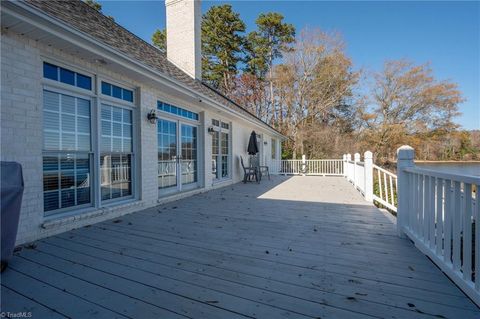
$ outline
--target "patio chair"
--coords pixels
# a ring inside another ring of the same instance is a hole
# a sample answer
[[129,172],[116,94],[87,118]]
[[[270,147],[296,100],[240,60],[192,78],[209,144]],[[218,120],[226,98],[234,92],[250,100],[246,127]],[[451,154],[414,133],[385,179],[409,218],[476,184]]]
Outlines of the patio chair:
[[264,174],[266,174],[267,175],[269,180],[270,180],[269,167],[265,165],[260,165],[260,162],[258,157],[256,156],[252,156],[251,161],[251,166],[257,168],[259,175],[259,177],[260,181]]
[[260,181],[258,174],[258,171],[256,167],[251,167],[253,166],[247,167],[245,165],[242,156],[240,156],[240,160],[242,168],[244,172],[244,176],[243,181],[245,183],[247,183],[247,181],[253,181],[252,178],[254,177],[256,182],[259,183]]

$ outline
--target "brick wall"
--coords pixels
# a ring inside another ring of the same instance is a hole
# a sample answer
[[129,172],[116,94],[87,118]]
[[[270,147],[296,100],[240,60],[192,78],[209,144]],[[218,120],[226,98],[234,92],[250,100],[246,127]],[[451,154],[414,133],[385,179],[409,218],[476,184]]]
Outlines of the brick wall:
[[[25,243],[75,228],[113,218],[167,201],[177,199],[187,195],[240,181],[242,176],[238,162],[238,154],[246,155],[246,147],[250,133],[254,129],[252,125],[238,120],[232,120],[232,151],[233,179],[219,184],[213,184],[211,178],[211,135],[205,132],[213,117],[217,118],[218,112],[201,103],[197,105],[180,94],[173,94],[171,89],[163,88],[151,81],[139,82],[111,67],[95,63],[78,55],[72,55],[7,30],[2,30],[1,43],[1,110],[0,115],[1,139],[0,160],[5,161],[16,161],[22,164],[25,186],[21,210],[17,244]],[[135,157],[137,162],[137,200],[108,207],[89,210],[81,214],[65,214],[46,219],[43,212],[43,181],[42,162],[43,140],[43,104],[42,100],[43,88],[43,57],[62,63],[93,74],[100,74],[121,83],[126,83],[137,88],[137,108],[134,112],[136,116],[137,136],[137,152]],[[176,101],[181,105],[200,113],[203,121],[199,128],[199,140],[206,147],[201,153],[204,161],[199,166],[203,171],[199,172],[200,184],[206,187],[186,193],[159,199],[158,194],[157,163],[157,126],[145,120],[149,111],[156,108],[157,100]],[[223,111],[221,117],[229,116]]]

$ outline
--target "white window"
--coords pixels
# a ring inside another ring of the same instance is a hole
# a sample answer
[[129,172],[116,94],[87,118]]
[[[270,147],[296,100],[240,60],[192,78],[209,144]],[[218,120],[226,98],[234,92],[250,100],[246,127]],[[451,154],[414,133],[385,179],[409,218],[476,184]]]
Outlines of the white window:
[[277,157],[277,140],[272,138],[271,141],[271,157],[272,159],[276,159]]
[[212,123],[214,130],[212,138],[212,175],[213,179],[220,179],[229,178],[231,170],[230,165],[231,152],[230,133],[230,124],[219,120],[212,119]]
[[44,210],[46,215],[50,215],[52,212],[70,207],[87,206],[92,204],[91,187],[91,163],[92,159],[91,144],[91,101],[87,99],[59,93],[44,89],[43,96],[43,123],[44,149],[43,158]]
[[[134,139],[133,108],[133,89],[123,89],[126,93],[121,102],[100,102],[101,90],[92,90],[96,81],[94,75],[87,76],[44,62],[44,76],[46,85],[43,92],[43,155],[44,215],[48,216],[85,207],[101,207],[103,201],[110,201],[117,198],[125,199],[133,196]],[[99,128],[96,124],[95,118],[99,118]],[[85,93],[80,92],[77,88],[85,89]],[[63,84],[70,84],[70,88]]]
[[108,200],[132,195],[132,157],[133,153],[132,134],[132,111],[128,109],[123,108],[106,104],[101,104],[101,149],[100,159],[101,181],[101,200]]

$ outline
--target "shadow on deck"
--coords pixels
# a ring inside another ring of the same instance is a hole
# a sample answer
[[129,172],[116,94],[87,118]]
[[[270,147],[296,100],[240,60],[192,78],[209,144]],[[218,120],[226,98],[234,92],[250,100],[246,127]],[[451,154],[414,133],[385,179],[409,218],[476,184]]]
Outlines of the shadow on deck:
[[270,181],[264,181],[260,184],[237,184],[41,240],[17,253],[2,277],[2,311],[31,311],[33,318],[186,318],[372,318],[480,318],[480,310],[423,255],[407,240],[398,238],[393,224],[377,209],[368,203],[341,177],[275,177]]

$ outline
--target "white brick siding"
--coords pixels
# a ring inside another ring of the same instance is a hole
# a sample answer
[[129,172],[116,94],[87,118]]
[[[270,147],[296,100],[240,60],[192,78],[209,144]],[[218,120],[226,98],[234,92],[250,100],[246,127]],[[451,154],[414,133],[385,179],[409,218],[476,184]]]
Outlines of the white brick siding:
[[[119,216],[198,192],[240,181],[243,178],[237,155],[246,155],[246,149],[250,132],[254,130],[266,137],[265,133],[247,122],[230,119],[232,123],[232,179],[213,185],[211,177],[211,135],[207,133],[212,117],[217,118],[218,112],[200,102],[195,103],[181,94],[171,96],[173,91],[151,81],[139,82],[111,67],[95,63],[80,56],[74,56],[7,30],[2,30],[1,45],[1,149],[0,160],[5,161],[17,161],[22,165],[25,187],[21,210],[17,244],[25,243],[65,231]],[[44,84],[43,75],[43,56],[60,64],[70,65],[76,70],[99,75],[137,88],[137,107],[136,111],[137,143],[136,159],[138,180],[136,200],[98,209],[92,208],[80,214],[65,215],[44,219],[43,204],[43,167],[42,162],[43,140],[43,106],[42,97]],[[205,121],[199,127],[199,156],[203,157],[199,165],[199,184],[206,187],[160,199],[158,195],[157,160],[157,127],[146,120],[148,112],[157,107],[157,100],[171,101],[200,114]],[[229,115],[223,111],[219,116],[225,119]]]

